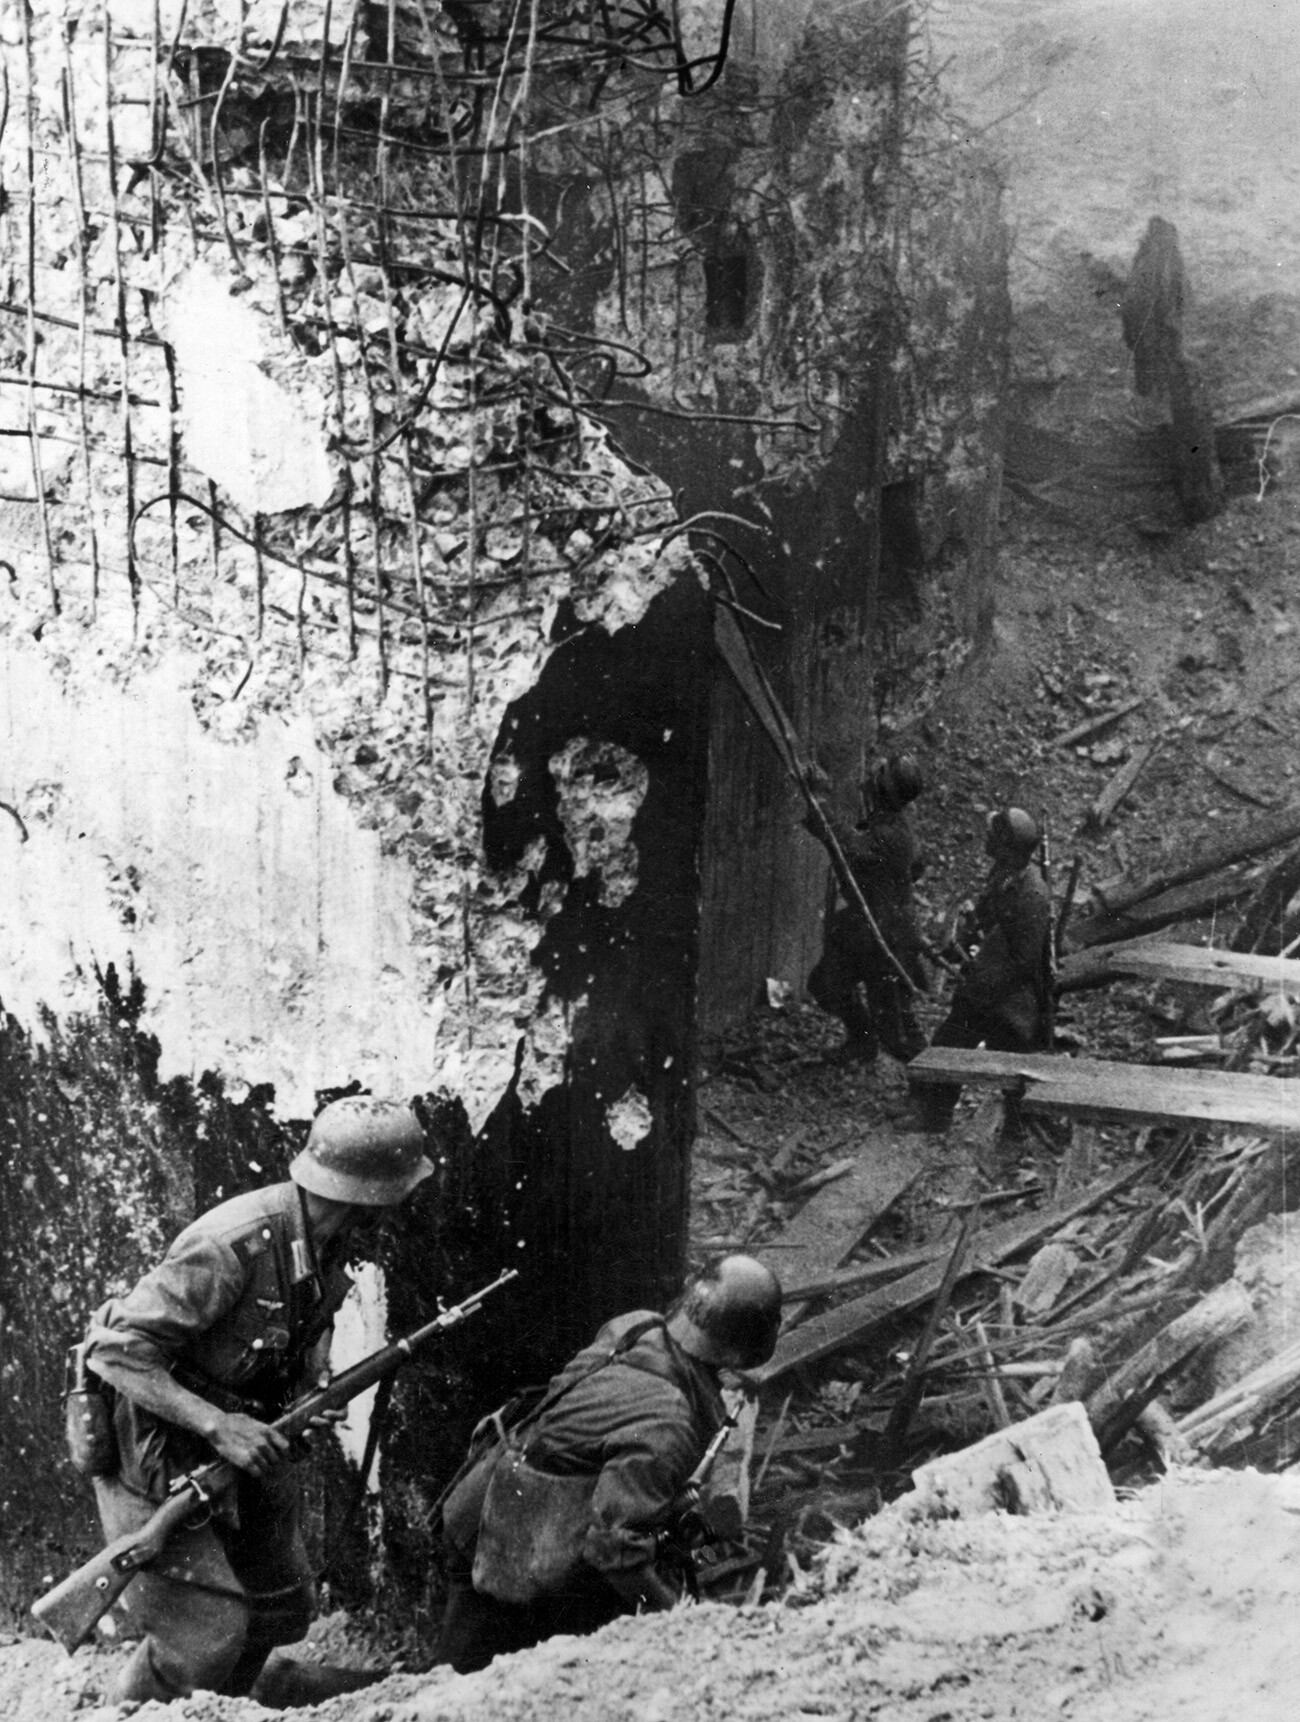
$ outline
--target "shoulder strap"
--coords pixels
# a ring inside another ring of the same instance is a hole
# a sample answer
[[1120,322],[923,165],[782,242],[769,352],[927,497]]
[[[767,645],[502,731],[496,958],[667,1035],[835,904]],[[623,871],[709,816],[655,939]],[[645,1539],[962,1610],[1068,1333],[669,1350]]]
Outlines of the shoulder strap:
[[612,1348],[603,1354],[585,1370],[549,1393],[513,1427],[510,1434],[515,1434],[533,1424],[545,1413],[576,1387],[632,1349],[646,1334],[658,1327],[667,1327],[662,1315],[655,1315],[635,1325],[624,1333]]

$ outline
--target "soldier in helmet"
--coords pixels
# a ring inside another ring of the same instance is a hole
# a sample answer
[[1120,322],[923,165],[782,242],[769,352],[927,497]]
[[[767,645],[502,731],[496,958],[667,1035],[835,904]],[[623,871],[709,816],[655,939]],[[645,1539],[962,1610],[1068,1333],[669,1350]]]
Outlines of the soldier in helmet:
[[[864,816],[852,832],[832,819],[831,827],[877,926],[901,967],[921,991],[928,991],[928,977],[922,962],[923,943],[917,923],[913,886],[923,869],[906,809],[926,787],[921,769],[912,755],[895,754],[879,764],[862,785]],[[845,1028],[844,1055],[866,1062],[876,1059],[880,1045],[905,1063],[925,1047],[925,1038],[917,1023],[909,991],[854,905],[845,903],[826,916],[822,955],[808,978],[808,993],[823,1010],[840,1018]]]
[[[991,863],[985,886],[975,906],[971,931],[979,944],[959,975],[948,1015],[933,1036],[931,1045],[972,1048],[982,1044],[991,1050],[1016,1053],[1049,1049],[1051,969],[1047,951],[1051,933],[1051,902],[1047,884],[1035,858],[1042,836],[1035,820],[1021,808],[1007,807],[989,815],[985,847]],[[926,1086],[920,1093],[922,1122],[935,1131],[947,1127],[961,1090],[961,1084]],[[1008,1095],[1004,1134],[1011,1140],[1023,1132],[1018,1098]]]
[[237,1482],[212,1500],[209,1514],[172,1538],[162,1556],[134,1578],[119,1603],[121,1629],[140,1640],[119,1674],[112,1702],[168,1701],[200,1687],[235,1696],[251,1691],[273,1646],[301,1639],[310,1623],[314,1586],[301,1535],[297,1482],[286,1464],[287,1440],[267,1424],[323,1372],[333,1318],[350,1284],[342,1264],[346,1235],[359,1219],[400,1202],[432,1171],[419,1121],[406,1105],[363,1096],[337,1100],[320,1111],[287,1181],[232,1198],[201,1216],[177,1236],[161,1262],[124,1295],[112,1298],[94,1315],[83,1353],[89,1374],[106,1387],[118,1453],[116,1471],[94,1480],[100,1517],[108,1541],[144,1525],[177,1478],[217,1456],[236,1467]]
[[[591,1632],[621,1613],[669,1608],[679,1594],[656,1567],[657,1536],[672,1524],[674,1505],[725,1418],[718,1373],[756,1368],[773,1354],[780,1320],[781,1290],[775,1275],[752,1257],[737,1255],[717,1259],[692,1280],[665,1316],[640,1309],[614,1318],[550,1382],[538,1408],[512,1430],[510,1446],[524,1455],[533,1481],[529,1494],[514,1496],[510,1513],[520,1521],[504,1526],[505,1547],[517,1551],[518,1570],[510,1570],[487,1484],[503,1450],[498,1443],[465,1469],[443,1505],[444,1539],[449,1590],[437,1659],[464,1673],[484,1666],[497,1655],[526,1648],[553,1634]],[[518,1601],[530,1588],[523,1569],[528,1553],[560,1533],[572,1556],[541,1593]],[[493,1564],[481,1558],[491,1516],[496,1552]]]

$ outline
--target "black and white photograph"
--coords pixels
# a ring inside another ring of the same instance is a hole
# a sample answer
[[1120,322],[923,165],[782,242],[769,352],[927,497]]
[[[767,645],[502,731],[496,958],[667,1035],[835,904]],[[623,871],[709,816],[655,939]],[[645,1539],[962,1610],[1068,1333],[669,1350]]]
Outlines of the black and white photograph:
[[1295,1722],[1300,1705],[1300,1103],[1300,6],[1281,0],[263,0],[0,0],[0,1717],[17,1722],[799,1722]]

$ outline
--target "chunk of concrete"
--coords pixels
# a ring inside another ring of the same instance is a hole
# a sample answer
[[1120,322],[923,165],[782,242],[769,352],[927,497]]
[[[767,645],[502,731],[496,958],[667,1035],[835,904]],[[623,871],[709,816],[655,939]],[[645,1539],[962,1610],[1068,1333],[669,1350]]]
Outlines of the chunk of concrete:
[[1091,1513],[1114,1511],[1116,1504],[1114,1491],[1083,1405],[1076,1401],[1050,1407],[1031,1418],[994,1433],[962,1451],[932,1461],[912,1472],[920,1509],[938,1516],[965,1516],[997,1510],[1018,1514],[1052,1511]]
[[[273,514],[307,506],[322,506],[333,490],[334,475],[326,447],[325,410],[318,388],[288,353],[278,353],[271,322],[239,297],[206,264],[194,264],[168,285],[162,299],[158,321],[176,353],[184,450],[187,461],[216,483],[246,514]],[[297,377],[292,389],[271,372]]]

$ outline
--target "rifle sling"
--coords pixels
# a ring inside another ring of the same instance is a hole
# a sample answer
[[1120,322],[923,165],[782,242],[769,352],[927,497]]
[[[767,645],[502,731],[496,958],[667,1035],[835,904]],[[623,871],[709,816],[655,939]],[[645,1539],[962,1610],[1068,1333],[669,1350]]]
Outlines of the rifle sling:
[[382,1430],[391,1402],[395,1381],[395,1371],[381,1378],[378,1385],[367,1432],[367,1437],[359,1472],[345,1510],[332,1534],[329,1546],[322,1551],[322,1557],[316,1572],[318,1582],[325,1576],[333,1559],[351,1528],[365,1498],[370,1473],[375,1459]]

